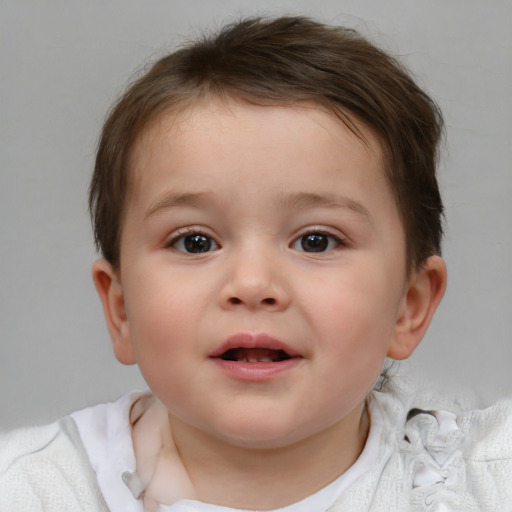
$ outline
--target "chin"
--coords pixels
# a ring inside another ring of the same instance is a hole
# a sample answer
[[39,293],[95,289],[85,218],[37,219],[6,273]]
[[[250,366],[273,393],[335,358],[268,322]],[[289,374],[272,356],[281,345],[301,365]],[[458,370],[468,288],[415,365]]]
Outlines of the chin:
[[217,425],[215,436],[219,438],[223,441],[237,447],[262,450],[265,449],[277,449],[292,445],[308,435],[304,433],[301,434],[297,428],[297,422],[277,421],[275,415],[272,422],[271,417],[262,415],[258,418],[251,417],[241,418],[228,422],[224,425]]

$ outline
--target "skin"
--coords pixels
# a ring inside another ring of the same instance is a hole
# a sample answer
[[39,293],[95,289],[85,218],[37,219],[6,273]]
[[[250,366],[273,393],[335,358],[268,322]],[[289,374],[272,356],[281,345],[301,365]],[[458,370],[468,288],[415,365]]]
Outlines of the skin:
[[[151,390],[166,407],[176,446],[201,501],[242,508],[271,509],[305,498],[340,475],[358,458],[368,434],[368,419],[364,413],[365,400],[381,370],[385,358],[405,359],[412,353],[425,332],[445,289],[446,271],[442,259],[433,255],[418,271],[406,272],[404,229],[382,168],[383,162],[379,143],[369,130],[360,125],[367,142],[363,142],[334,117],[314,106],[264,107],[235,102],[213,101],[176,116],[165,116],[137,141],[132,158],[132,185],[121,240],[121,262],[118,270],[102,259],[94,265],[93,276],[102,302],[117,358],[125,364],[138,364]],[[298,360],[289,369],[265,379],[241,379],[223,370],[211,356],[230,336],[241,334],[254,336],[265,334],[286,344]],[[211,247],[205,252],[189,253],[194,234]],[[322,250],[313,253],[306,237],[312,234]]]

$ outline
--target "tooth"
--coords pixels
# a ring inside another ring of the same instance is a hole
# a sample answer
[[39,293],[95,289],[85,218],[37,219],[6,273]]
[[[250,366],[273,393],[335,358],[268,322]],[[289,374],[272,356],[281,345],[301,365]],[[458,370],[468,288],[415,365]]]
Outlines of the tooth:
[[259,361],[255,358],[248,358],[248,362],[253,363],[255,363]]
[[268,358],[263,358],[262,357],[261,362],[266,362],[264,363],[268,362],[272,362],[272,360],[271,359],[267,357]]

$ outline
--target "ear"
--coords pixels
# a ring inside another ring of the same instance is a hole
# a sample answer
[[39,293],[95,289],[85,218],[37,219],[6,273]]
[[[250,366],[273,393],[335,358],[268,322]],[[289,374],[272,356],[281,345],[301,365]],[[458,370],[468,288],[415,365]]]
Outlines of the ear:
[[400,305],[394,331],[394,335],[388,350],[387,356],[393,359],[406,359],[411,355],[423,337],[442,298],[446,288],[447,278],[446,265],[440,256],[430,256],[422,267],[411,276],[407,289]]
[[119,271],[115,270],[109,262],[104,259],[100,259],[93,264],[92,271],[92,275],[95,286],[102,303],[107,326],[112,340],[114,352],[118,360],[124,364],[135,364],[135,359],[131,342],[128,321],[125,308],[124,294]]

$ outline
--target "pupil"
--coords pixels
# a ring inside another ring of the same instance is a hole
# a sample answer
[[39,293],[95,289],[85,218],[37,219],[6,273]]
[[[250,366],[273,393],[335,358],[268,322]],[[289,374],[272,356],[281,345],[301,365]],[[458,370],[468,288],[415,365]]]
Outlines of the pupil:
[[184,238],[184,244],[187,252],[193,253],[197,253],[206,252],[210,250],[211,246],[211,240],[207,236],[199,234],[191,235]]
[[321,234],[310,234],[303,237],[301,243],[303,249],[308,252],[322,252],[326,250],[328,246],[328,240],[326,236]]

